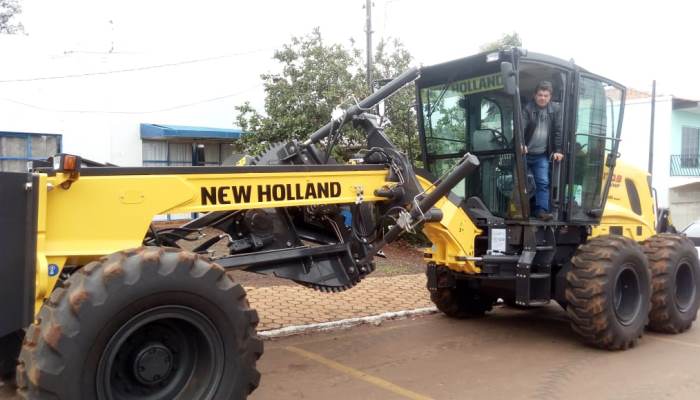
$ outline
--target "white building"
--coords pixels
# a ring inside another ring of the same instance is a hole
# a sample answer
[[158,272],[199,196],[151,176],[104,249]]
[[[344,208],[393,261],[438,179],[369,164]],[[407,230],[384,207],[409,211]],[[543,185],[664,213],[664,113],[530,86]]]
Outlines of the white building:
[[[203,144],[207,164],[222,161],[228,151],[228,146],[240,136],[240,130],[233,129],[234,107],[250,99],[255,103],[262,94],[259,72],[250,66],[265,53],[256,53],[215,57],[211,61],[205,56],[194,54],[146,54],[135,52],[120,52],[62,51],[22,35],[0,35],[0,54],[10,55],[0,65],[0,170],[20,170],[25,167],[26,159],[47,157],[59,151],[76,154],[91,160],[123,166],[141,166],[145,158],[163,166],[163,161],[181,164],[194,161],[191,152],[184,149]],[[144,134],[143,123],[162,126],[158,135],[151,128]],[[191,128],[192,125],[206,128]]]
[[[652,185],[656,190],[659,207],[670,207],[673,221],[678,228],[682,228],[692,221],[700,218],[700,102],[671,96],[656,96],[654,129]],[[642,169],[647,170],[650,156],[649,143],[651,120],[651,96],[631,90],[626,105],[620,147],[621,158]]]
[[84,158],[101,163],[106,163],[123,166],[170,166],[221,165],[225,161],[235,159],[234,151],[235,141],[239,139],[242,133],[240,129],[230,129],[154,124],[145,124],[134,121],[123,126],[115,125],[104,122],[95,130],[63,130],[57,127],[47,131],[32,131],[28,129],[21,131],[0,131],[0,171],[26,171],[28,161],[45,159],[60,152],[80,155]]

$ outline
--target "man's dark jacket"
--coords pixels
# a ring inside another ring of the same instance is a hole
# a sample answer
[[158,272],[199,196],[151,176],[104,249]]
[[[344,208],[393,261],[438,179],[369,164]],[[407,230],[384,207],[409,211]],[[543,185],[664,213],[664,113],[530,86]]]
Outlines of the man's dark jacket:
[[[562,125],[561,106],[559,103],[551,102],[546,107],[549,122],[547,152],[548,154],[557,153],[562,153]],[[539,108],[533,100],[526,104],[522,111],[523,117],[524,136],[526,146],[529,143],[537,126]]]

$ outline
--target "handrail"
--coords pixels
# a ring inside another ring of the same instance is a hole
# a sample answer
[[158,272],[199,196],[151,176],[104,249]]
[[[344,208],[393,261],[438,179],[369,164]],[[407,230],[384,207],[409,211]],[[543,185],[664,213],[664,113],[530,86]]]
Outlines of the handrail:
[[670,155],[670,176],[687,176],[700,177],[700,154],[696,155],[687,155],[684,154],[680,155]]

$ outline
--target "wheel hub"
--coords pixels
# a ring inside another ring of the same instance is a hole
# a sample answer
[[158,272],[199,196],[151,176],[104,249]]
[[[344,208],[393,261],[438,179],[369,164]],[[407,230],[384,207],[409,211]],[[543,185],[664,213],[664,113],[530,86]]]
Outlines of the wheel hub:
[[624,325],[629,325],[635,320],[641,308],[641,294],[639,281],[639,277],[632,267],[628,265],[622,268],[616,279],[614,290],[614,308],[618,321]]
[[138,381],[146,385],[152,385],[162,382],[168,378],[173,369],[173,356],[171,350],[159,343],[152,343],[143,347],[137,354],[133,363],[133,372]]
[[97,398],[105,400],[130,399],[151,399],[156,400],[180,398],[185,399],[211,399],[224,373],[223,352],[223,342],[218,332],[209,319],[199,312],[188,307],[176,305],[165,305],[148,309],[134,316],[123,324],[113,335],[102,354],[97,373]]
[[696,290],[695,277],[692,269],[689,263],[683,260],[678,267],[676,271],[675,284],[675,300],[677,308],[682,312],[686,312],[691,309],[695,302]]

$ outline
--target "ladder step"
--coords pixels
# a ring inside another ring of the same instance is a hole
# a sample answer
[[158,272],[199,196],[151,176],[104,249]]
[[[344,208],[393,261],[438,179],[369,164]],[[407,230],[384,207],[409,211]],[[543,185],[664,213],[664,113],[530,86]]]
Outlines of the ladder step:
[[536,246],[536,250],[539,251],[549,251],[554,250],[554,246]]
[[548,273],[531,273],[530,276],[531,279],[546,279],[551,277],[552,276]]

